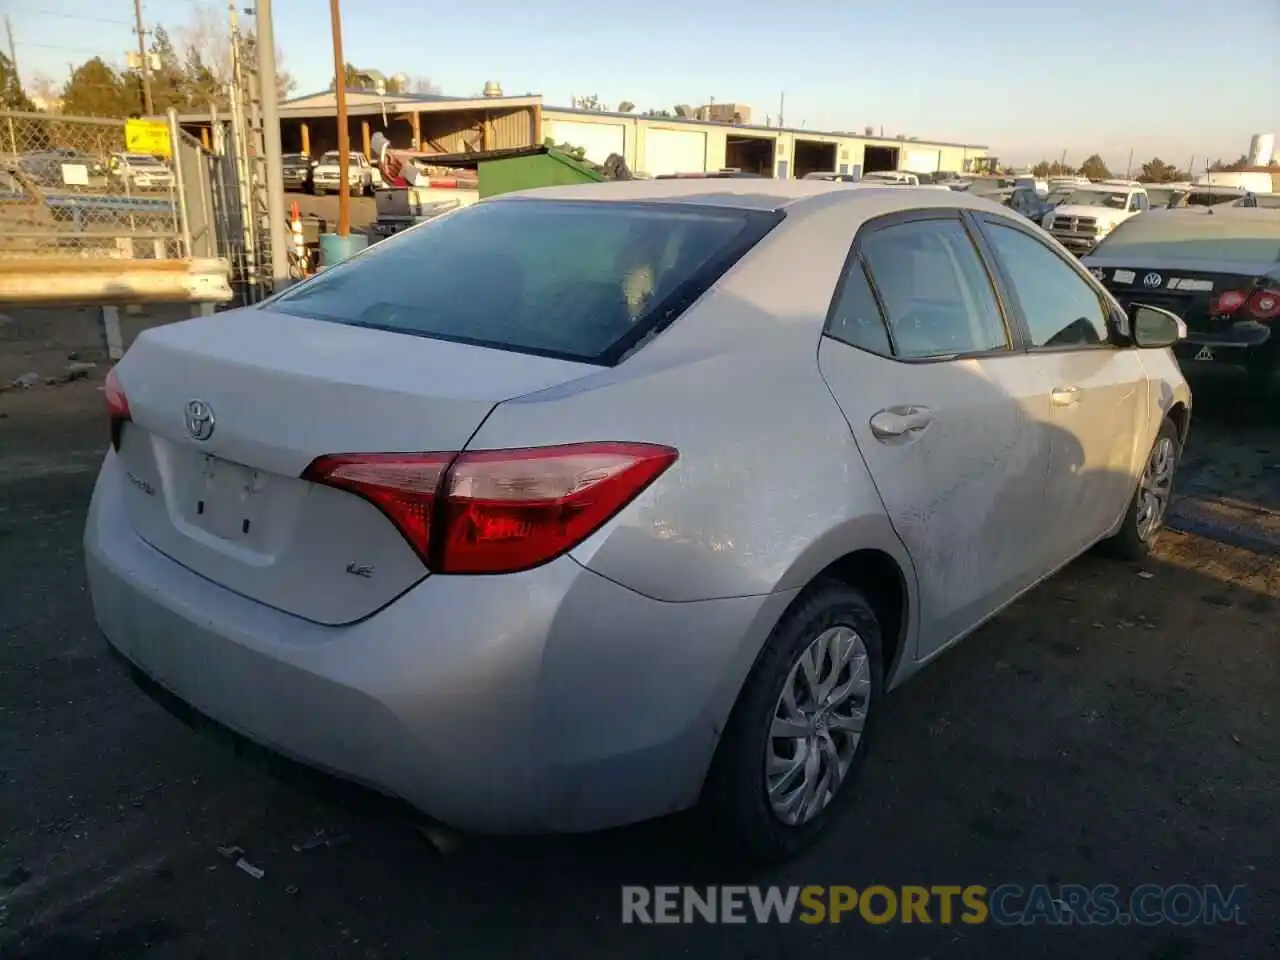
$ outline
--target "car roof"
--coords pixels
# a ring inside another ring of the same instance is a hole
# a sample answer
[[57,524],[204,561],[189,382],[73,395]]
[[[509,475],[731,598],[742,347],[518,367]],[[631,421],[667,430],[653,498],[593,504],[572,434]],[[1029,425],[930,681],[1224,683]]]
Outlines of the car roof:
[[979,196],[947,189],[929,190],[870,183],[854,183],[819,180],[781,180],[765,178],[625,180],[537,188],[507,195],[509,199],[584,200],[611,202],[660,202],[698,204],[752,210],[787,210],[796,214],[804,209],[816,209],[839,203],[866,207],[869,215],[894,209],[949,207],[1008,213],[1004,208]]

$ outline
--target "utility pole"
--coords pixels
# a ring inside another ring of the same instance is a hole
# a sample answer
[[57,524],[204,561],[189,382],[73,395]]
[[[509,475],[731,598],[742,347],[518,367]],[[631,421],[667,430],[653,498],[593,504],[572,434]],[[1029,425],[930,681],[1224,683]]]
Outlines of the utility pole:
[[10,17],[6,14],[5,21],[8,43],[9,58],[12,65],[12,69],[15,75],[19,75],[19,68],[16,53],[16,47],[14,39],[12,24]]
[[249,163],[250,131],[245,115],[245,81],[243,69],[243,53],[235,0],[230,0],[228,7],[230,39],[231,77],[229,87],[229,103],[234,150],[234,162],[236,168],[243,240],[244,275],[247,286],[247,302],[256,303],[259,298],[257,223],[254,216],[252,190],[252,170]]
[[288,284],[290,276],[288,252],[289,236],[286,230],[282,173],[282,152],[278,111],[278,91],[271,0],[257,0],[255,5],[256,21],[256,47],[264,149],[263,160],[267,191],[268,215],[273,292]]
[[335,74],[336,121],[339,158],[339,203],[337,236],[348,237],[350,230],[349,152],[350,148],[346,94],[346,80],[342,41],[342,33],[339,0],[330,0],[331,25]]
[[142,0],[134,0],[135,4],[136,30],[138,40],[139,62],[143,94],[143,109],[145,115],[150,116],[154,114],[148,57],[146,46],[146,32],[144,28],[142,12]]

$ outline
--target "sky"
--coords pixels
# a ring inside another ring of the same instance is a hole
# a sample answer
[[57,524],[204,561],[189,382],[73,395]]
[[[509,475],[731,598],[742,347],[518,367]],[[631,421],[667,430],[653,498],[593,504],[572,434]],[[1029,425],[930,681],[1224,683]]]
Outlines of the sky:
[[[433,7],[427,0],[345,0],[342,10],[345,59],[360,67],[432,78],[447,95],[475,95],[487,80],[498,80],[507,94],[541,93],[547,106],[568,105],[572,95],[596,94],[611,108],[628,99],[642,109],[717,101],[749,104],[756,122],[776,117],[785,94],[785,125],[824,130],[884,129],[885,134],[984,145],[1004,162],[1019,164],[1063,157],[1075,164],[1097,151],[1116,172],[1155,156],[1180,167],[1244,153],[1254,132],[1280,133],[1280,0],[1077,0],[1074,4],[1042,6],[1010,0],[928,0],[806,4],[785,13],[782,4],[743,0],[731,5],[706,0],[655,0],[613,9],[579,0],[489,0],[483,5]],[[0,0],[0,9],[11,19],[20,71],[28,82],[38,73],[63,79],[70,65],[96,55],[119,63],[133,44],[133,0]],[[327,88],[333,75],[328,0],[273,0],[276,39],[301,94]],[[162,23],[175,35],[203,8],[224,19],[227,6],[198,0],[144,0],[147,27]]]

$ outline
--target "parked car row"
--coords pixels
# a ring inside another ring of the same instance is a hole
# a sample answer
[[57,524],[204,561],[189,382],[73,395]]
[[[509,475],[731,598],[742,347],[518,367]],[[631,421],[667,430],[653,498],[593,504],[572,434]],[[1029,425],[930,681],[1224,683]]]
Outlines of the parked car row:
[[174,173],[167,163],[153,156],[126,152],[112,153],[105,159],[73,149],[56,148],[22,154],[17,157],[17,168],[43,189],[59,191],[155,191],[172,189],[175,183]]

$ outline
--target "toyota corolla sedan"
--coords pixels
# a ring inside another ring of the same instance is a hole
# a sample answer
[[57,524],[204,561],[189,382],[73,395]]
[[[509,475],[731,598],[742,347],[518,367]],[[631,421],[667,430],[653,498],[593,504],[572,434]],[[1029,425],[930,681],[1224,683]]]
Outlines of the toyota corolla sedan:
[[93,604],[106,638],[146,686],[266,748],[399,797],[456,828],[491,833],[590,831],[701,805],[724,840],[762,861],[788,857],[812,843],[837,814],[866,755],[885,694],[992,615],[1101,540],[1126,557],[1141,557],[1161,530],[1192,402],[1169,348],[1182,332],[1174,315],[1134,302],[1127,311],[1059,245],[1016,213],[964,192],[730,178],[625,182],[549,188],[492,199],[407,231],[257,306],[145,331],[108,377],[110,439],[84,538]]

